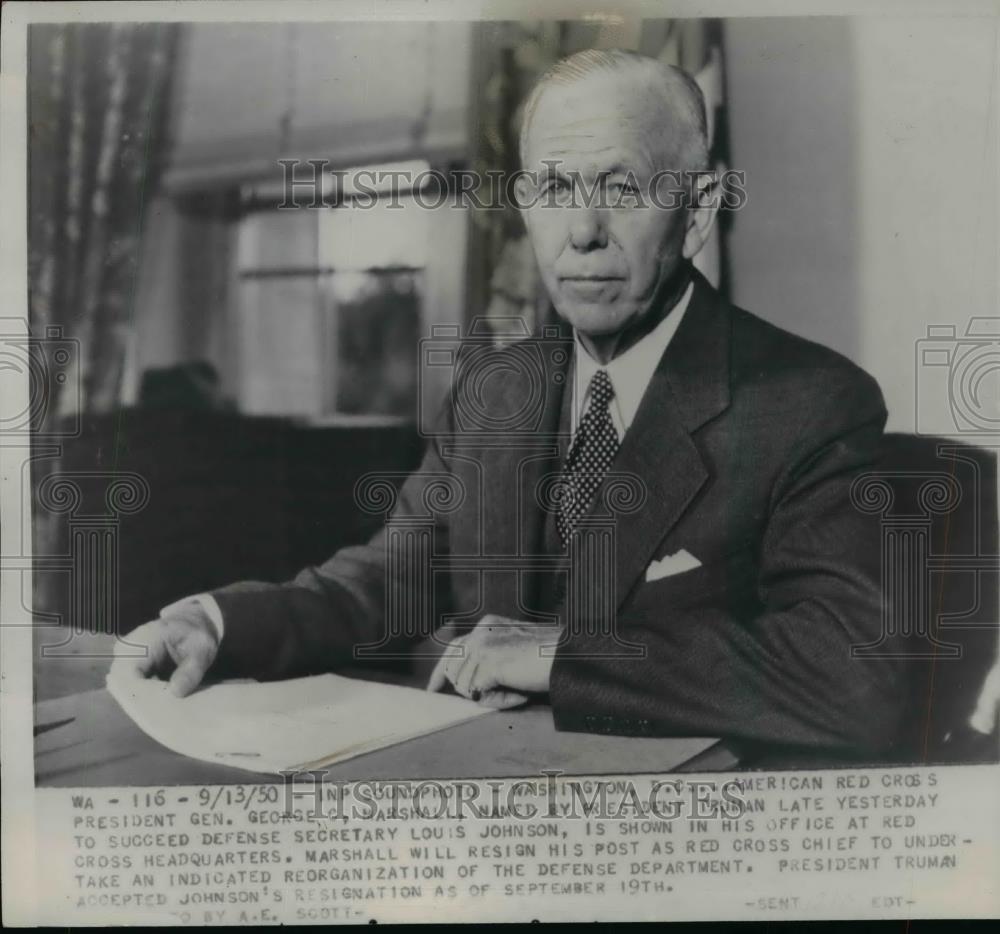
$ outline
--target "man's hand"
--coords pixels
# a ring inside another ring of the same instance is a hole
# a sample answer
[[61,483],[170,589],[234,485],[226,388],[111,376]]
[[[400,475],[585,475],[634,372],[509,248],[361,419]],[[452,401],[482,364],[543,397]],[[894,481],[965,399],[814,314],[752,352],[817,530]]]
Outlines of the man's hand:
[[528,694],[548,691],[555,646],[561,636],[559,627],[524,623],[488,614],[479,622],[471,633],[452,640],[431,674],[427,690],[438,691],[450,682],[458,693],[488,706],[504,709],[524,703]]
[[[169,615],[139,626],[126,637],[128,645],[116,641],[116,657],[112,665],[112,673],[136,677],[170,676],[169,688],[176,696],[185,697],[197,688],[214,661],[218,650],[218,637],[213,623],[198,603],[192,601],[179,608],[170,609]],[[145,646],[147,650],[144,656],[128,657],[123,653],[134,649],[135,644]]]

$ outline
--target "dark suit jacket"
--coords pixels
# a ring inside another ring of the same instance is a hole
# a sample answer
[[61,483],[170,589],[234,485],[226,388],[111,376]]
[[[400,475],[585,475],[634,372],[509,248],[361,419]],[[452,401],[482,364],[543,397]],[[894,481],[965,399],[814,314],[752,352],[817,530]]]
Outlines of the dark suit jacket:
[[[559,547],[540,503],[539,482],[558,469],[566,444],[568,364],[542,347],[545,372],[537,420],[520,433],[511,413],[530,413],[539,383],[527,379],[514,356],[529,346],[491,351],[489,376],[472,386],[461,372],[419,470],[405,480],[389,524],[432,527],[430,548],[438,571],[414,573],[411,558],[398,558],[400,537],[383,530],[366,545],[347,548],[284,585],[242,583],[215,592],[227,626],[218,662],[221,669],[275,679],[349,664],[356,644],[379,643],[379,652],[399,652],[439,622],[473,623],[488,612],[513,619],[561,620],[567,633],[553,664],[550,697],[556,725],[562,730],[648,735],[706,735],[827,749],[889,752],[906,702],[903,666],[882,660],[852,658],[851,647],[879,640],[881,621],[879,523],[850,503],[851,481],[873,465],[887,413],[876,381],[846,359],[727,303],[697,274],[689,308],[652,379],[611,471],[639,478],[646,489],[643,507],[616,516],[613,573],[590,601],[614,609],[614,632],[587,624],[587,605],[576,604],[577,619],[565,619],[565,574],[543,564]],[[683,549],[701,560],[695,569],[647,583],[644,575],[650,562]],[[385,633],[388,604],[410,607],[410,632]],[[471,434],[461,407],[471,398],[482,415]],[[453,502],[435,497],[434,482],[452,483]],[[642,658],[622,652],[622,641],[637,646]],[[494,560],[497,571],[483,571],[479,556]],[[600,495],[591,514],[608,507]]]

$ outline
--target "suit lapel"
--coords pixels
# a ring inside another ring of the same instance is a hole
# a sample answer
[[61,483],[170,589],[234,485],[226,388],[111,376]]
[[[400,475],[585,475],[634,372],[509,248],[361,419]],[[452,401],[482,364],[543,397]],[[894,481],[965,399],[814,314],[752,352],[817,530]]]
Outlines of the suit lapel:
[[[658,365],[611,468],[611,473],[637,476],[645,488],[645,502],[639,510],[616,517],[615,604],[620,608],[638,581],[660,543],[674,527],[710,475],[691,434],[729,405],[729,357],[731,320],[728,306],[699,274],[695,273],[693,294],[680,326]],[[562,549],[556,542],[545,542],[546,513],[538,507],[537,486],[544,474],[559,470],[565,457],[572,399],[570,353],[562,365],[547,369],[551,376],[537,430],[532,435],[499,433],[485,440],[475,459],[482,461],[482,554],[491,556],[545,554]],[[522,595],[531,606],[551,605],[535,601],[546,589],[537,575],[521,595],[513,585],[513,575],[484,575],[488,611],[520,618],[526,615]],[[523,409],[524,378],[513,373],[494,384],[489,407],[502,414]],[[590,507],[591,518],[604,514],[603,488]],[[487,586],[485,578],[499,578]]]
[[[683,513],[710,475],[691,434],[729,405],[729,366],[730,316],[726,305],[706,280],[696,273],[692,298],[680,325],[657,367],[610,470],[612,474],[629,474],[639,478],[645,489],[645,503],[634,512],[616,517],[616,560],[615,605],[620,608],[646,568],[657,547],[679,520]],[[604,509],[603,487],[591,505],[590,516],[599,515]]]
[[[535,430],[518,432],[498,431],[485,438],[475,458],[480,461],[482,507],[481,520],[483,556],[522,556],[545,554],[544,529],[546,513],[539,508],[537,495],[538,483],[545,474],[558,470],[560,445],[560,416],[565,397],[571,396],[572,390],[566,390],[572,357],[572,342],[570,338],[560,355],[550,354],[551,343],[537,342],[547,380],[540,417]],[[540,583],[538,574],[488,573],[482,575],[487,610],[516,618],[526,618],[527,606],[535,605]],[[526,374],[513,366],[492,383],[488,407],[502,416],[525,409]],[[525,341],[526,352],[535,352]],[[519,578],[523,586],[513,586]]]
[[564,363],[552,371],[558,377],[550,387],[538,432],[520,450],[520,462],[517,466],[518,478],[517,502],[520,516],[522,533],[518,554],[527,555],[545,554],[545,528],[548,512],[539,506],[539,484],[543,477],[559,470],[561,455],[567,444],[568,421],[563,421],[562,412],[567,410],[572,398],[572,388],[570,384],[572,351],[564,359]]

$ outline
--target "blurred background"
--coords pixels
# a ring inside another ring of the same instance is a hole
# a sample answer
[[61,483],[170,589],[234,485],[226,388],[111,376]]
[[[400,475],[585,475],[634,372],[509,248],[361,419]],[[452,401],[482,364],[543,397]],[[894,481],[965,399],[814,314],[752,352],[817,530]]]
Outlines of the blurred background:
[[81,341],[82,398],[64,401],[96,412],[157,400],[175,390],[250,415],[291,416],[314,422],[384,423],[409,417],[417,371],[412,346],[435,322],[464,323],[482,314],[547,313],[516,211],[419,210],[404,196],[402,210],[280,210],[283,159],[324,159],[330,168],[515,169],[519,104],[543,68],[583,47],[627,46],[681,65],[697,76],[710,104],[715,161],[746,172],[748,204],[722,222],[718,239],[699,262],[739,305],[844,352],[879,378],[889,404],[891,429],[914,430],[915,345],[930,325],[966,326],[971,316],[995,314],[998,296],[996,34],[974,19],[813,18],[789,19],[374,23],[35,25],[30,36],[32,321],[60,325]]
[[[149,503],[126,524],[149,529],[153,539],[116,556],[123,602],[117,611],[93,595],[69,616],[118,618],[115,624],[130,627],[182,592],[216,585],[234,577],[281,576],[368,532],[372,518],[359,516],[351,498],[355,479],[369,469],[406,471],[422,449],[416,425],[420,341],[437,323],[467,328],[474,318],[521,316],[531,328],[552,318],[517,211],[417,206],[410,192],[383,192],[371,210],[336,207],[285,209],[285,160],[297,160],[294,179],[313,178],[312,159],[327,169],[436,171],[515,172],[521,103],[543,70],[565,55],[587,47],[627,46],[680,65],[698,76],[709,104],[716,162],[727,164],[723,27],[718,21],[616,21],[612,23],[494,22],[34,25],[29,36],[30,315],[33,333],[71,341],[71,353],[47,364],[63,381],[51,381],[37,436],[33,484],[44,495],[46,477],[75,470],[134,471],[150,489]],[[70,545],[67,519],[36,495],[36,549],[60,554]],[[65,620],[65,569],[36,574],[36,609]],[[722,226],[699,262],[714,282],[726,278]],[[433,410],[449,382],[446,368],[422,379],[423,411]],[[67,436],[66,424],[80,427],[79,437],[46,450],[42,440]],[[155,574],[124,570],[142,555]],[[308,205],[313,190],[295,192]]]
[[[556,59],[586,47],[628,47],[679,65],[695,75],[708,99],[714,163],[746,172],[747,204],[723,217],[699,265],[733,301],[786,328],[842,351],[874,375],[884,390],[896,444],[886,463],[951,470],[914,432],[976,441],[975,425],[957,424],[948,375],[961,348],[995,347],[998,337],[966,336],[972,318],[996,316],[998,306],[997,37],[992,19],[883,17],[489,22],[34,25],[29,36],[29,260],[31,331],[77,341],[41,417],[32,470],[36,488],[52,473],[74,474],[83,499],[72,513],[35,503],[35,553],[53,555],[50,570],[36,572],[35,605],[42,622],[128,630],[180,595],[242,578],[278,579],[371,531],[371,521],[353,509],[353,483],[369,469],[409,470],[421,453],[414,418],[419,365],[417,343],[434,326],[518,314],[538,325],[551,315],[516,211],[422,210],[404,192],[401,208],[282,210],[282,159],[324,160],[330,169],[516,170],[520,103],[539,74]],[[967,519],[944,533],[953,548],[996,555],[996,527],[975,517],[995,509],[995,458],[976,446]],[[126,520],[105,505],[107,476],[124,470],[143,478],[149,495]],[[977,573],[954,596],[957,613],[968,599],[995,621],[995,592],[984,601]],[[86,562],[103,547],[114,580],[87,586]],[[930,328],[944,366],[921,370],[916,359]],[[73,544],[83,517],[105,515],[87,527],[85,556]],[[70,440],[44,444],[74,417],[80,428]],[[981,389],[997,399],[997,365]]]

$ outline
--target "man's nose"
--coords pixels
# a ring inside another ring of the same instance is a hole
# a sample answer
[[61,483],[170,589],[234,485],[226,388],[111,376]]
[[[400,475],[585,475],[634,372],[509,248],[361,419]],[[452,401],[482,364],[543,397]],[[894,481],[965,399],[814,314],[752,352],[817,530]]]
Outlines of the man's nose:
[[584,252],[605,247],[607,243],[607,236],[605,226],[599,212],[591,207],[580,207],[573,210],[574,214],[570,229],[570,237],[572,246],[579,251]]

